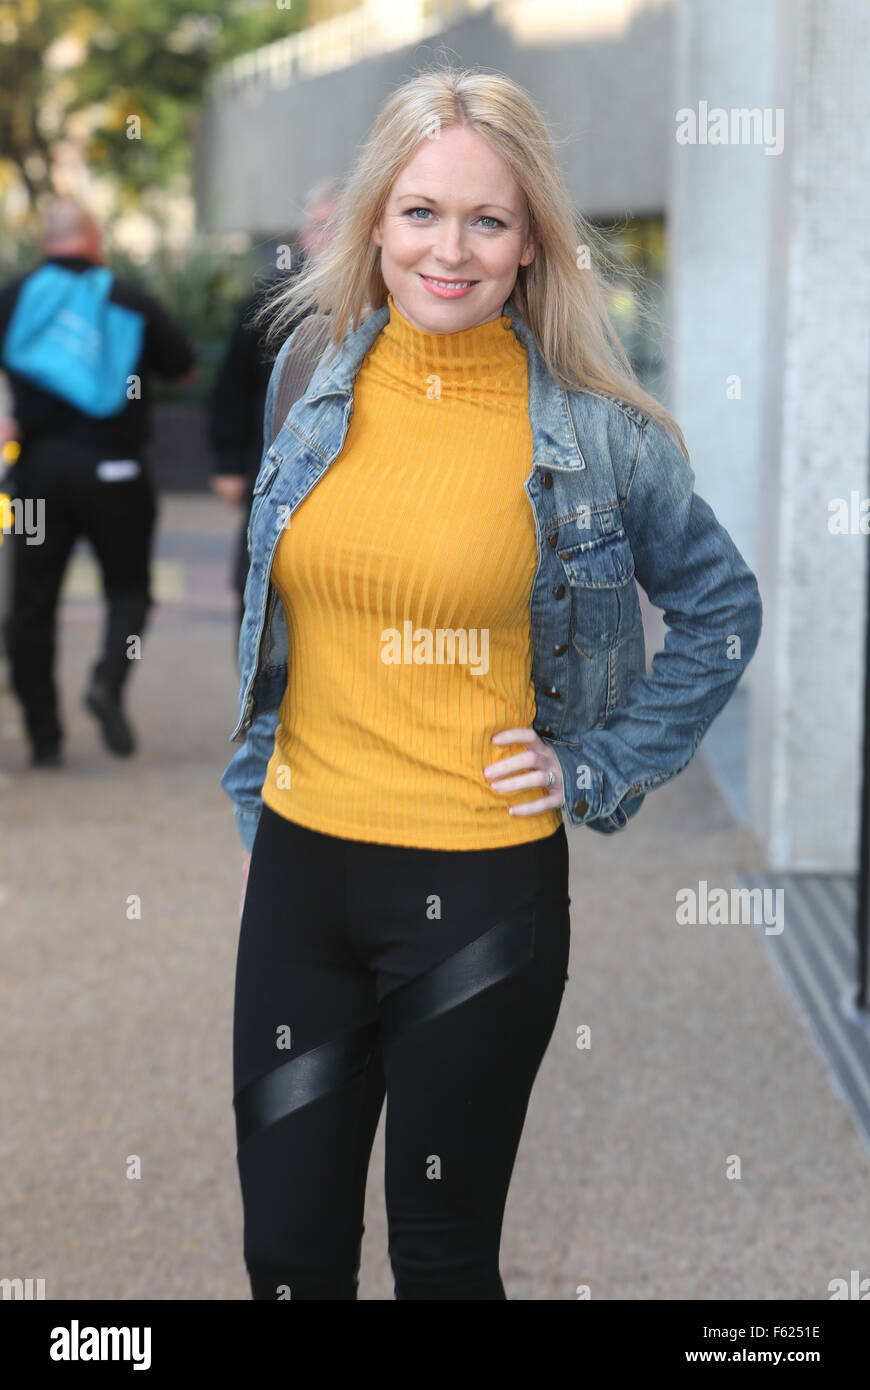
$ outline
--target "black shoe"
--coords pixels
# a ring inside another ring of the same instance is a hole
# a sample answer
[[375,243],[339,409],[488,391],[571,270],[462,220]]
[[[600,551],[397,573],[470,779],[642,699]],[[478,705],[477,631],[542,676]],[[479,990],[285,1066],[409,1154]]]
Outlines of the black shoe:
[[107,748],[117,755],[124,756],[132,754],[135,750],[135,742],[132,730],[123,713],[119,698],[110,688],[99,682],[93,681],[83,697],[83,705],[100,721],[103,740]]
[[63,765],[63,759],[59,743],[58,744],[36,745],[32,748],[31,766],[38,767],[55,767]]

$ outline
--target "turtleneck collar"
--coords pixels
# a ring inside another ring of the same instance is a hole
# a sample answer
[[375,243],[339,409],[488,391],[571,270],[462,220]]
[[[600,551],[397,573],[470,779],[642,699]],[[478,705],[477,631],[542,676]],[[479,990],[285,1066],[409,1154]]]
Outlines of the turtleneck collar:
[[505,314],[476,326],[450,333],[426,332],[410,322],[395,305],[392,295],[388,292],[389,317],[377,339],[379,364],[385,369],[393,369],[400,377],[437,375],[443,382],[452,380],[466,384],[471,380],[480,380],[503,374],[506,368],[517,364],[517,353],[524,356],[524,349],[514,333],[510,316]]

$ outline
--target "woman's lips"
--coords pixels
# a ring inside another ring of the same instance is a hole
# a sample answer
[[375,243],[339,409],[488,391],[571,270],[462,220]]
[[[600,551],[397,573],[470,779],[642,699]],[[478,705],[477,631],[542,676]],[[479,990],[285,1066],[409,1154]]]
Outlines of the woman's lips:
[[475,281],[465,282],[458,279],[455,287],[450,287],[450,280],[439,284],[436,277],[428,277],[421,274],[420,277],[427,289],[438,297],[452,299],[463,297],[469,293],[479,282]]

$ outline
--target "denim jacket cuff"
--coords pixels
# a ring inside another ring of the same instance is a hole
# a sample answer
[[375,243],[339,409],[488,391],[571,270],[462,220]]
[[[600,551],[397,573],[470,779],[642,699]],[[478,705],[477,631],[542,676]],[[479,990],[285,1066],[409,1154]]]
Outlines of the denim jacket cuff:
[[585,761],[579,744],[557,743],[546,740],[559,761],[562,772],[564,792],[563,807],[569,824],[573,826],[588,825],[590,829],[605,834],[611,834],[623,829],[640,808],[647,793],[631,787],[619,798],[610,797],[610,811],[606,810],[608,795],[603,773],[600,768]]
[[564,793],[563,806],[571,825],[585,824],[596,819],[600,813],[603,801],[603,786],[600,772],[578,757],[579,750],[576,746],[545,740],[558,760],[561,768]]
[[244,848],[249,853],[252,849],[260,817],[260,811],[254,811],[244,810],[237,806],[234,810],[234,815]]

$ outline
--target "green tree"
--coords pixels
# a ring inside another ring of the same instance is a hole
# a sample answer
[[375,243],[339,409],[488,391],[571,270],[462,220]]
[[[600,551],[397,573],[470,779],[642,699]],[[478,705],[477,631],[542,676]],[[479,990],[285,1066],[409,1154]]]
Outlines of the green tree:
[[210,70],[232,57],[297,31],[305,23],[305,0],[293,0],[290,8],[279,7],[276,0],[99,0],[99,4],[67,0],[0,0],[0,186],[8,187],[16,175],[21,178],[33,206],[41,195],[53,191],[52,166],[59,141],[81,142],[75,131],[75,116],[86,111],[92,119],[83,146],[84,157],[95,171],[116,178],[127,205],[138,200],[142,190],[188,170],[195,117]]

